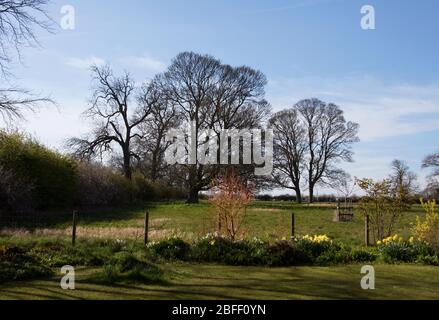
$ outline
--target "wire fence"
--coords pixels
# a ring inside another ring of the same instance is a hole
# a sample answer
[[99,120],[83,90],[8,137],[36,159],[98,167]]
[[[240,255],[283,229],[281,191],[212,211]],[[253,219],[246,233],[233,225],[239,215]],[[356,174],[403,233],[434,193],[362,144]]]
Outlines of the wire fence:
[[0,214],[0,236],[21,237],[50,237],[61,238],[66,240],[71,239],[74,244],[77,239],[116,239],[146,241],[149,233],[145,232],[150,228],[151,236],[156,238],[158,231],[164,227],[156,223],[152,224],[149,221],[149,213],[145,210],[145,215],[139,216],[138,212],[136,217],[125,215],[117,217],[111,212],[96,213],[84,211],[84,212],[74,210],[69,212],[43,213],[21,214]]

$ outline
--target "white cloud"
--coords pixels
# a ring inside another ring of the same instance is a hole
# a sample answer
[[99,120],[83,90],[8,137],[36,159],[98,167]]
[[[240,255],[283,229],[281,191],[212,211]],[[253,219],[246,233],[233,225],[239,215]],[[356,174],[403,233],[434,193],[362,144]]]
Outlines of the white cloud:
[[106,62],[104,59],[93,56],[89,57],[83,58],[78,58],[74,57],[67,59],[66,64],[72,67],[85,70],[90,68],[90,67],[94,65],[101,66],[106,64]]
[[133,56],[127,57],[122,60],[121,59],[121,63],[128,66],[141,68],[149,71],[156,72],[161,72],[165,70],[167,65],[163,62],[150,56],[151,55],[145,55],[143,56]]
[[290,106],[304,98],[316,97],[328,102],[336,103],[344,110],[348,120],[354,121],[360,124],[360,139],[368,141],[388,137],[393,137],[436,130],[439,126],[439,85],[424,86],[402,85],[388,85],[369,77],[360,78],[330,79],[311,78],[299,79],[270,80],[268,87],[268,96],[276,111]]

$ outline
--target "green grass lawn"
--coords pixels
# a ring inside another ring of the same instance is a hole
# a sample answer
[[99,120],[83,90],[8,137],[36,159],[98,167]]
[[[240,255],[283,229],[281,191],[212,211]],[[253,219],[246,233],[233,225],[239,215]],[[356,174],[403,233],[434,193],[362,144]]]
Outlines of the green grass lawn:
[[[267,240],[275,240],[290,236],[291,213],[294,212],[296,217],[296,235],[315,234],[326,234],[332,238],[350,244],[359,245],[363,243],[364,223],[362,215],[356,211],[353,222],[333,222],[334,206],[318,204],[314,205],[299,205],[286,202],[267,202],[255,201],[248,210],[243,229],[247,238],[258,237]],[[175,235],[190,240],[204,235],[214,230],[214,213],[212,209],[206,202],[190,205],[178,203],[151,203],[147,205],[150,215],[150,238],[154,240]],[[144,215],[144,209],[134,209],[114,210],[103,210],[80,212],[78,239],[82,237],[124,238],[131,239],[143,235]],[[47,235],[70,236],[71,218],[70,214],[55,215],[48,221],[40,221],[39,229],[42,236]],[[423,215],[422,209],[418,206],[413,206],[410,211],[406,212],[396,227],[396,232],[407,237],[409,236],[410,224],[415,221],[416,215]]]
[[360,289],[360,265],[328,267],[298,267],[282,268],[238,267],[212,265],[170,264],[164,266],[167,276],[167,283],[158,285],[149,285],[138,283],[125,283],[117,285],[105,285],[97,283],[93,280],[97,269],[83,269],[77,270],[76,290],[62,290],[59,285],[61,275],[50,280],[42,280],[26,282],[18,282],[0,285],[0,299],[439,299],[439,268],[413,265],[376,265],[376,290],[366,290]]
[[[77,268],[77,290],[65,291],[59,288],[60,275],[52,279],[0,284],[0,299],[439,299],[439,268],[419,265],[376,265],[376,291],[365,291],[360,288],[360,265],[321,267],[295,267],[285,268],[239,267],[199,264],[173,263],[159,266],[165,269],[166,283],[162,284],[125,283],[114,285],[106,285],[96,280],[99,269]],[[362,245],[364,222],[360,213],[356,212],[353,222],[333,222],[334,206],[326,204],[300,205],[284,202],[263,202],[255,201],[248,210],[243,228],[246,238],[258,237],[267,240],[275,240],[290,236],[291,212],[296,213],[296,235],[315,234],[326,234],[333,239],[353,245]],[[206,202],[195,205],[188,205],[181,202],[171,203],[150,203],[146,206],[150,214],[150,239],[155,240],[174,235],[190,240],[214,231],[214,212]],[[85,238],[132,239],[142,241],[145,209],[116,209],[79,212],[78,242]],[[71,233],[71,214],[66,212],[53,214],[47,218],[38,220],[38,224],[21,228],[6,226],[4,235],[0,237],[1,242],[11,244],[25,243],[29,238],[56,237],[67,242]],[[420,206],[413,206],[400,220],[394,231],[408,237],[411,224],[418,215],[424,215]]]

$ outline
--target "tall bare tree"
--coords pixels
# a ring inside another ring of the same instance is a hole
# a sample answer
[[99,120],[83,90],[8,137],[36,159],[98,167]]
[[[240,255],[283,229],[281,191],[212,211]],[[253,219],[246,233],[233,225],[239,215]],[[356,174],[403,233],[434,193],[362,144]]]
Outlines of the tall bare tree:
[[274,148],[273,179],[275,183],[281,187],[294,190],[296,194],[296,202],[302,203],[301,182],[304,166],[304,159],[307,146],[306,141],[306,131],[300,120],[298,111],[294,109],[279,112],[272,116],[269,122],[269,126],[273,129],[274,135]]
[[[153,182],[164,177],[165,172],[168,167],[164,160],[165,153],[171,143],[165,140],[168,130],[178,127],[181,122],[181,118],[178,112],[176,105],[167,99],[165,95],[161,95],[157,103],[151,105],[150,115],[141,123],[139,128],[142,133],[135,141],[136,145],[136,152],[140,157],[139,165],[141,169],[149,179]],[[141,94],[139,98],[142,104],[148,105],[149,103],[151,89],[144,86]],[[150,85],[154,87],[154,83]]]
[[[178,55],[165,73],[155,79],[161,86],[171,101],[177,106],[185,124],[193,123],[195,131],[195,143],[197,151],[207,142],[200,135],[200,129],[210,129],[216,132],[220,129],[237,129],[257,125],[265,115],[269,105],[263,98],[266,79],[262,73],[247,67],[233,67],[222,64],[219,60],[207,55],[202,55],[191,52],[185,52]],[[215,165],[202,165],[196,158],[196,164],[187,164],[187,186],[189,191],[188,202],[198,202],[198,196],[200,191],[208,189],[212,180],[218,173],[219,167]]]
[[344,161],[352,161],[352,144],[358,140],[357,134],[359,126],[355,123],[346,121],[342,110],[334,104],[327,104],[317,99],[307,99],[299,102],[291,108],[280,112],[273,116],[270,123],[275,133],[274,180],[279,186],[295,190],[299,202],[302,198],[300,189],[302,179],[307,182],[310,202],[314,201],[314,188],[318,184],[334,185],[333,182],[343,177],[344,172],[336,167],[337,163]]
[[[154,86],[145,86],[141,98],[136,97],[136,88],[131,76],[127,73],[119,77],[114,76],[112,71],[109,66],[100,67],[94,66],[92,70],[94,86],[92,97],[90,101],[91,107],[83,114],[88,118],[94,120],[94,129],[86,138],[73,138],[68,141],[68,147],[73,148],[77,157],[84,159],[88,159],[104,153],[113,151],[115,145],[122,156],[123,162],[123,171],[126,178],[131,179],[132,173],[132,159],[139,157],[134,151],[132,143],[134,138],[143,138],[142,132],[140,126],[150,114],[152,109],[159,101],[159,93]],[[137,107],[131,107],[131,103],[136,104],[133,100],[137,100]]]
[[395,195],[401,198],[402,203],[408,203],[410,196],[414,194],[418,189],[418,187],[416,183],[417,177],[415,173],[411,171],[406,162],[396,159],[391,163],[392,172],[389,178],[391,182],[391,188]]
[[439,200],[439,152],[426,156],[423,161],[422,166],[424,168],[433,169],[427,180],[427,185],[423,193],[426,197],[426,198]]
[[360,141],[357,135],[359,124],[345,120],[343,111],[336,105],[331,103],[327,104],[317,99],[307,99],[297,103],[295,107],[303,117],[307,139],[306,168],[310,202],[314,201],[314,189],[317,184],[329,181],[338,175],[339,171],[335,166],[338,162],[343,161],[351,162],[353,153],[351,149],[353,143]]
[[[35,32],[36,29],[42,29],[47,31],[51,31],[51,20],[47,13],[47,6],[50,0],[0,0],[0,71],[2,78],[7,78],[11,75],[10,66],[17,58],[21,61],[21,51],[23,47],[30,46],[35,46],[39,44]],[[18,118],[23,118],[23,110],[33,110],[41,103],[49,102],[54,103],[51,99],[46,97],[42,98],[36,96],[28,90],[17,87],[0,88],[0,112],[5,122]]]

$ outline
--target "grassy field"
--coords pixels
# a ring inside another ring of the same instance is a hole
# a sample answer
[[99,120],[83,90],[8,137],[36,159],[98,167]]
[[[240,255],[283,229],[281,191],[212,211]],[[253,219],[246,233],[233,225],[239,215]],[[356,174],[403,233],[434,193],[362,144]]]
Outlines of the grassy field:
[[[139,282],[107,285],[96,280],[101,268],[77,268],[77,290],[65,291],[59,288],[60,275],[50,279],[0,284],[0,299],[318,299],[439,299],[439,268],[419,265],[376,265],[376,291],[365,291],[360,288],[360,265],[321,267],[294,267],[286,268],[240,267],[205,264],[169,263],[159,266],[165,270],[166,282],[152,285]],[[334,206],[329,204],[299,205],[286,202],[254,202],[248,210],[244,227],[246,238],[258,237],[268,240],[277,240],[290,235],[291,212],[296,214],[296,234],[326,234],[333,239],[353,245],[362,245],[364,221],[357,211],[352,222],[339,223],[333,222]],[[174,235],[190,240],[214,231],[214,213],[206,202],[195,205],[180,203],[149,203],[146,208],[150,213],[150,237],[154,240]],[[105,210],[80,212],[77,242],[87,238],[132,239],[142,241],[145,209]],[[68,242],[71,232],[71,212],[51,214],[36,220],[38,224],[29,224],[25,227],[2,225],[0,239],[2,243],[17,244],[33,239],[58,238]],[[413,206],[403,217],[397,226],[397,233],[408,236],[411,222],[415,221],[417,215],[423,215],[420,206]]]
[[[291,212],[296,213],[296,235],[315,234],[326,234],[332,238],[350,244],[359,245],[363,243],[364,221],[360,213],[356,212],[353,222],[333,222],[334,204],[299,205],[286,202],[254,202],[248,210],[243,230],[246,238],[258,237],[267,240],[275,240],[290,236]],[[155,240],[175,235],[190,240],[204,235],[214,230],[214,213],[207,203],[192,205],[181,203],[151,203],[147,205],[150,214],[150,239]],[[131,209],[127,210],[103,210],[87,212],[80,212],[80,218],[78,226],[78,239],[90,237],[120,239],[130,239],[141,238],[143,234],[144,216],[144,209]],[[19,238],[31,235],[44,237],[48,236],[67,237],[71,234],[71,213],[55,214],[46,221],[41,221],[31,229],[4,228],[0,234],[18,237]],[[406,212],[396,228],[396,232],[405,236],[409,236],[410,223],[414,222],[417,215],[423,215],[422,209],[418,206],[413,206],[410,211]]]
[[439,268],[423,266],[399,265],[376,265],[376,290],[366,290],[360,289],[360,265],[329,267],[300,267],[282,268],[238,267],[211,265],[171,264],[164,266],[168,275],[166,284],[150,285],[138,283],[127,283],[108,286],[94,281],[94,274],[99,270],[93,269],[82,269],[77,271],[76,289],[67,291],[60,288],[59,282],[61,276],[52,279],[0,285],[0,299],[439,299]]

